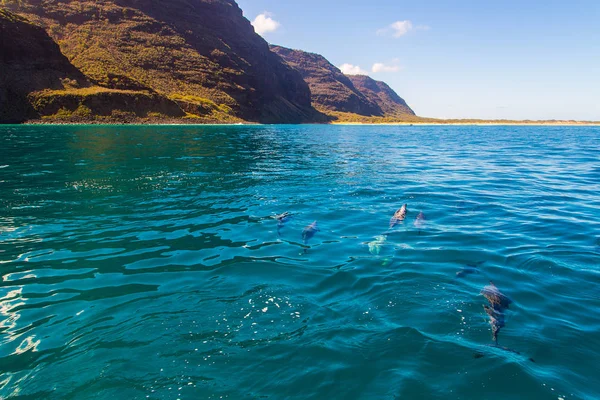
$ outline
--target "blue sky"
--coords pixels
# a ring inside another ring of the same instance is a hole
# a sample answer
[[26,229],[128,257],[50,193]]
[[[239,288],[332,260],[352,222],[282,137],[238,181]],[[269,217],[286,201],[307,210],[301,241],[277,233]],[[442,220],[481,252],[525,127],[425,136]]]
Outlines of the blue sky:
[[472,0],[343,0],[237,0],[245,15],[251,21],[263,13],[262,26],[272,30],[261,34],[271,43],[322,54],[337,66],[348,64],[361,69],[376,79],[385,81],[400,94],[419,115],[444,118],[578,119],[583,120],[600,120],[600,0],[508,0],[494,1]]

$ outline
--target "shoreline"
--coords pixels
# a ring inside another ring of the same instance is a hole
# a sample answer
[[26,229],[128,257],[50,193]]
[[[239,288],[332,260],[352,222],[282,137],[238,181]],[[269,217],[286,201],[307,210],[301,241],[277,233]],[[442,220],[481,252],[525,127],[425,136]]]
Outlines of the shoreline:
[[287,125],[291,126],[306,125],[331,126],[366,126],[370,127],[377,126],[397,126],[416,127],[439,126],[478,126],[482,127],[499,126],[525,126],[548,127],[556,126],[557,127],[600,127],[600,123],[517,123],[513,122],[501,123],[463,123],[459,122],[443,123],[363,123],[334,122],[326,124],[322,123],[311,123],[289,124],[284,123],[278,124],[246,123],[237,123],[233,124],[227,123],[122,123],[118,122],[112,123],[100,123],[80,122],[78,123],[32,123],[10,124],[0,124],[0,127],[5,126],[83,126],[134,126],[138,127],[143,126],[225,126],[230,127],[241,126],[246,127]]
[[384,126],[583,126],[591,126],[595,127],[600,126],[600,122],[593,122],[589,123],[583,122],[530,122],[480,122],[482,123],[474,122],[470,123],[466,122],[417,122],[411,123],[407,122],[391,123],[365,123],[339,122],[334,122],[330,125],[355,126],[353,125],[359,126],[363,125],[370,126],[375,126],[379,125]]
[[501,121],[463,122],[459,121],[437,122],[430,121],[416,122],[384,122],[380,123],[360,122],[343,122],[315,123],[292,123],[266,124],[255,122],[238,122],[234,123],[226,122],[216,122],[202,123],[187,121],[172,120],[158,121],[117,121],[113,122],[103,121],[80,121],[76,122],[62,121],[45,121],[34,120],[21,123],[0,123],[0,126],[246,126],[294,125],[345,126],[547,126],[580,127],[600,127],[600,122],[558,121]]

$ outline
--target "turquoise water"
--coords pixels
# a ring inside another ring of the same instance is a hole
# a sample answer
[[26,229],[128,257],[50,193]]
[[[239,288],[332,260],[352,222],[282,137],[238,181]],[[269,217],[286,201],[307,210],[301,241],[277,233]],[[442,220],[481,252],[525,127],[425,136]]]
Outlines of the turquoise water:
[[[184,127],[13,127],[0,127],[0,399],[596,399],[600,397],[600,131],[599,127],[356,127],[328,126]],[[498,344],[513,351],[495,347],[480,291],[491,281],[512,300]],[[390,229],[390,218],[403,203],[409,204],[406,219]],[[320,230],[304,245],[301,231],[315,220]],[[273,215],[290,212],[294,216],[279,227]]]

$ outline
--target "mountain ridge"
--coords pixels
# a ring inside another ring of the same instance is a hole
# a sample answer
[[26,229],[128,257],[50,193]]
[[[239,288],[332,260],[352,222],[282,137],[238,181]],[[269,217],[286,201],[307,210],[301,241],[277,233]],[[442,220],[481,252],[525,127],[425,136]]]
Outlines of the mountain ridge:
[[231,116],[253,122],[308,122],[323,119],[310,105],[310,90],[299,74],[269,50],[267,42],[259,36],[233,0],[173,0],[168,3],[154,0],[73,1],[4,0],[3,4],[14,12],[43,27],[60,46],[62,53],[95,85],[109,89],[154,91],[170,98],[176,96],[182,103],[189,96],[207,100],[228,111]]
[[384,82],[377,81],[365,75],[346,75],[321,55],[300,50],[286,48],[281,46],[271,45],[271,49],[282,57],[288,64],[297,69],[308,84],[311,90],[313,106],[324,113],[349,113],[364,117],[400,118],[407,117],[416,117],[415,113],[399,95]]
[[351,80],[325,58],[321,55],[300,50],[291,49],[276,45],[270,45],[271,50],[284,59],[289,65],[298,70],[311,89],[311,97],[314,106],[322,110],[354,113],[365,116],[383,116],[383,112],[378,105],[369,100],[358,90],[354,86]]
[[375,103],[382,109],[384,116],[389,117],[416,116],[415,112],[411,108],[404,99],[399,96],[388,84],[382,81],[378,81],[366,75],[347,75],[354,85],[366,98]]
[[[50,122],[155,122],[176,120],[192,123],[226,122],[295,123],[313,122],[324,123],[339,119],[334,113],[372,117],[386,117],[386,111],[377,103],[383,101],[370,90],[363,94],[348,77],[321,55],[298,51],[304,62],[294,64],[280,55],[290,49],[270,45],[257,34],[234,0],[173,0],[167,3],[157,0],[2,0],[2,35],[0,46],[3,54],[12,54],[19,45],[22,60],[0,58],[0,69],[6,72],[0,78],[0,122],[21,122],[31,120]],[[19,35],[14,44],[7,39]]]

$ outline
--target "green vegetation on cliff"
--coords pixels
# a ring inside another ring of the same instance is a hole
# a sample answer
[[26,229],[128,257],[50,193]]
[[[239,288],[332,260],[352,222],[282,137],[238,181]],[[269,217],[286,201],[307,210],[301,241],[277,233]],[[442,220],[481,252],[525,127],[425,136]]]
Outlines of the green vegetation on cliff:
[[185,114],[176,103],[164,97],[154,93],[109,89],[97,87],[92,88],[59,90],[48,90],[34,93],[30,95],[30,102],[37,113],[46,121],[75,122],[81,121],[112,122],[132,122],[141,119],[156,119],[183,118]]

